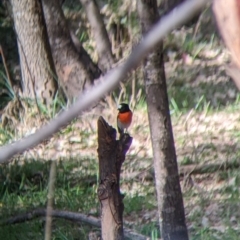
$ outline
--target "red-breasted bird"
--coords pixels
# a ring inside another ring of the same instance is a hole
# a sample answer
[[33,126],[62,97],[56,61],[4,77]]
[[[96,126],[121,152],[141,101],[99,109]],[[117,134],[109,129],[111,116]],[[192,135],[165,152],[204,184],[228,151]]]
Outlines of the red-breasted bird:
[[132,121],[132,112],[129,107],[128,104],[124,103],[120,103],[122,104],[119,104],[118,109],[119,112],[117,118],[117,123],[118,131],[120,135],[120,136],[124,133],[124,129],[128,130],[127,129],[130,125]]

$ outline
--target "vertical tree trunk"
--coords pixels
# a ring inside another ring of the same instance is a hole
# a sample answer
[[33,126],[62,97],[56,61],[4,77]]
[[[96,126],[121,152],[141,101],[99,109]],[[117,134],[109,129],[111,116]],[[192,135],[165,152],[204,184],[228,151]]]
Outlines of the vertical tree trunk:
[[43,16],[42,8],[40,0],[11,0],[15,28],[17,35],[17,39],[20,58],[22,77],[23,97],[33,98],[36,97],[45,103],[49,103],[52,101],[55,94],[57,85],[54,79],[55,75],[55,71],[50,48],[47,37],[46,27]]
[[[150,127],[154,161],[155,181],[156,186],[159,216],[159,220],[161,229],[161,235],[164,240],[184,240],[188,239],[188,234],[185,222],[185,216],[181,189],[179,179],[177,162],[173,136],[171,121],[169,112],[169,108],[163,58],[162,49],[162,43],[159,47],[144,60],[144,78],[149,121]],[[142,28],[142,32],[146,33],[156,21],[159,17],[157,10],[156,0],[139,0],[137,8]]]
[[240,1],[236,0],[228,0],[228,4],[222,0],[214,0],[212,6],[215,17],[219,30],[227,48],[228,48],[231,54],[232,63],[225,67],[228,73],[234,81],[240,91]]
[[132,139],[127,133],[120,140],[116,141],[116,130],[107,124],[101,116],[98,121],[98,146],[99,168],[99,182],[98,195],[101,205],[101,217],[102,239],[105,240],[124,240],[123,225],[123,221],[122,217],[124,208],[123,201],[122,203],[123,197],[120,191],[120,174],[122,163],[124,162],[126,153],[131,145]]
[[95,0],[80,0],[86,11],[86,14],[90,24],[94,38],[96,42],[96,46],[98,55],[98,63],[102,71],[105,72],[111,68],[114,61],[112,53],[111,44],[104,23],[103,19],[100,13],[99,8]]
[[98,78],[101,73],[97,66],[94,64],[86,52],[79,43],[78,49],[74,46],[62,9],[60,5],[59,0],[42,0],[43,2],[44,15],[47,27],[48,34],[54,61],[59,81],[67,97],[71,100],[77,97],[84,89],[93,84],[94,79]]

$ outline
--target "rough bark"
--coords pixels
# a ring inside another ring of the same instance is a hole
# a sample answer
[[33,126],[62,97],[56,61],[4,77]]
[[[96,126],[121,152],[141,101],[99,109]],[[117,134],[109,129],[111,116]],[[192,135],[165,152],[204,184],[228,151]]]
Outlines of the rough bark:
[[23,97],[34,98],[36,97],[44,103],[49,103],[52,101],[56,91],[57,85],[56,81],[54,79],[55,75],[55,71],[50,48],[47,36],[46,28],[43,16],[41,1],[39,0],[34,1],[30,0],[11,0],[12,9],[15,28],[17,36],[18,47],[20,59],[22,78]]
[[62,9],[60,5],[59,0],[42,0],[43,2],[44,15],[47,27],[48,35],[56,70],[60,84],[69,100],[76,98],[82,91],[92,85],[94,80],[99,77],[101,73],[97,66],[94,64],[86,52],[80,44],[78,44],[77,48],[74,46]]
[[[163,51],[162,44],[159,44],[158,48],[153,51],[144,61],[144,78],[150,128],[154,162],[155,182],[156,186],[160,226],[161,228],[161,234],[163,239],[180,240],[184,240],[188,239],[188,234],[185,222],[185,216],[182,196],[179,178],[172,128],[171,120],[170,118],[166,83],[163,58],[162,49]],[[147,32],[159,17],[157,10],[156,0],[142,0],[138,2],[137,8],[141,24],[143,33]]]
[[94,0],[80,0],[85,9],[87,17],[89,21],[94,38],[96,43],[96,47],[98,55],[98,64],[103,72],[105,72],[111,68],[114,62],[111,46],[110,40],[103,21],[103,18],[100,13],[99,8],[96,1]]
[[98,196],[101,203],[101,217],[102,239],[105,240],[119,240],[124,239],[123,228],[123,220],[122,218],[124,206],[122,201],[124,196],[120,192],[120,176],[121,166],[125,159],[125,155],[131,145],[132,139],[128,134],[124,134],[120,140],[116,141],[116,130],[107,124],[101,116],[98,121],[98,146],[99,168],[99,179],[100,179],[98,191]]

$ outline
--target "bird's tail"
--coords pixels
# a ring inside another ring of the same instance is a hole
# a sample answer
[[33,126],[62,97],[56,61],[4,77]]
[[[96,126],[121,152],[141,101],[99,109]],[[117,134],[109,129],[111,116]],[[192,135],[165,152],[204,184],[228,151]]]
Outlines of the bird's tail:
[[124,130],[118,127],[118,131],[120,135],[120,139],[124,133]]

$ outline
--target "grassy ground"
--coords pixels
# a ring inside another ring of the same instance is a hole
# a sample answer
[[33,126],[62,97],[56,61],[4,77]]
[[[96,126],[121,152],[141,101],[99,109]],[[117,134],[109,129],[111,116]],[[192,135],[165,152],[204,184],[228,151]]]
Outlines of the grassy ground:
[[[165,39],[165,65],[169,95],[169,101],[179,166],[183,167],[190,164],[197,166],[213,163],[225,166],[226,162],[239,161],[240,150],[239,139],[240,121],[239,123],[240,96],[234,85],[224,71],[224,65],[228,60],[228,56],[220,42],[209,21],[209,15],[205,12],[201,20],[200,27],[189,28],[185,27],[175,31]],[[98,171],[96,123],[98,116],[90,113],[74,121],[49,140],[18,157],[10,164],[0,165],[0,201],[1,221],[15,215],[46,206],[49,172],[51,159],[57,161],[57,175],[54,202],[54,208],[84,213],[99,217],[99,205],[97,197]],[[122,100],[129,101],[134,111],[134,117],[130,132],[134,139],[122,168],[122,179],[121,188],[125,196],[124,222],[126,226],[153,239],[159,237],[156,199],[152,171],[152,152],[144,93],[142,81],[142,73],[139,69],[131,77],[130,83],[121,90]],[[240,230],[239,225],[239,185],[240,181],[239,170],[234,168],[208,173],[182,177],[181,182],[184,199],[187,223],[191,239],[239,239]],[[33,132],[55,114],[55,110],[49,112],[41,107],[46,119],[41,119],[36,109],[26,107],[25,115],[15,120],[11,128],[0,126],[0,144],[4,144]],[[34,220],[14,225],[0,226],[0,239],[43,239],[45,218],[39,218]],[[71,222],[61,219],[55,219],[53,223],[53,239],[88,239],[89,232],[100,230],[85,224]],[[116,126],[116,106],[107,106],[102,115],[111,125]],[[122,19],[121,13],[118,17]]]
[[[99,206],[96,193],[98,181],[97,145],[96,124],[97,117],[88,115],[72,123],[49,141],[27,152],[12,164],[7,164],[0,167],[0,175],[2,183],[0,193],[1,214],[3,219],[37,208],[46,206],[48,177],[50,165],[49,160],[57,160],[57,175],[54,207],[57,209],[74,211],[99,216]],[[239,118],[239,99],[237,93],[235,100],[223,104],[219,102],[218,108],[204,97],[195,98],[188,104],[194,107],[181,106],[176,98],[182,99],[174,85],[170,86],[170,104],[179,166],[184,166],[190,164],[200,165],[215,163],[222,165],[230,161],[238,161],[240,152],[238,131],[240,127]],[[191,239],[237,239],[240,232],[238,219],[239,197],[239,183],[240,179],[238,169],[231,169],[224,171],[218,171],[213,174],[194,175],[190,179],[186,176],[181,179],[182,188],[184,195],[187,222]],[[154,186],[152,178],[152,154],[146,108],[146,104],[142,103],[134,109],[134,120],[130,131],[134,140],[123,166],[121,190],[125,195],[124,202],[125,206],[124,217],[125,225],[154,239],[158,232],[157,209]],[[0,228],[0,236],[4,236],[8,239],[39,239],[43,238],[45,220],[41,218],[29,222]],[[87,239],[88,232],[97,230],[89,226],[60,220],[54,220],[53,229],[54,239]],[[114,109],[110,109],[101,113],[111,124],[115,125],[115,118]],[[22,129],[22,135],[29,130],[30,123],[25,120],[15,129],[19,134]],[[8,142],[16,133],[5,131],[1,135],[3,140]],[[31,130],[35,130],[33,124]]]
[[[46,155],[58,145],[58,151],[62,153],[58,157],[56,188],[54,206],[57,209],[74,211],[99,216],[99,206],[96,193],[98,181],[98,169],[96,147],[96,118],[88,123],[92,124],[92,128],[87,125],[87,121],[76,121],[53,139],[43,148]],[[239,183],[240,179],[238,169],[231,169],[224,171],[218,171],[213,174],[204,174],[192,176],[189,182],[187,176],[181,179],[182,188],[184,195],[187,222],[191,239],[238,239],[239,231],[239,200]],[[190,110],[185,113],[179,113],[173,116],[173,122],[179,165],[217,163],[224,165],[227,161],[238,160],[239,156],[238,129],[240,128],[239,121],[239,104],[237,102],[226,107],[216,110],[209,107],[203,111]],[[134,141],[123,167],[121,188],[125,195],[124,202],[125,206],[124,219],[126,226],[130,227],[143,234],[150,236],[155,234],[158,228],[157,219],[157,209],[154,186],[152,179],[152,156],[146,110],[142,109],[136,109],[134,123],[131,129]],[[23,162],[22,157],[11,164],[2,165],[0,169],[1,185],[0,192],[1,220],[33,209],[46,206],[48,177],[51,157],[39,158],[43,145],[25,154],[24,158],[29,160]],[[0,228],[0,236],[4,236],[8,239],[43,239],[44,225],[45,220],[41,218],[29,222]],[[53,231],[54,239],[87,239],[88,233],[95,230],[88,225],[74,223],[63,220],[54,220]],[[79,127],[85,125],[85,129],[79,130]],[[145,124],[140,124],[144,118]],[[66,157],[60,156],[65,152]],[[71,135],[75,131],[75,136]],[[69,142],[67,148],[67,138]],[[76,138],[80,135],[81,139]],[[59,146],[63,146],[60,150]]]

